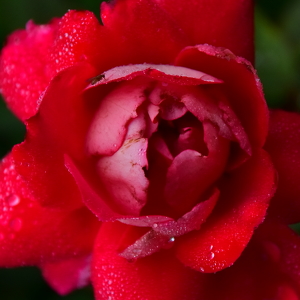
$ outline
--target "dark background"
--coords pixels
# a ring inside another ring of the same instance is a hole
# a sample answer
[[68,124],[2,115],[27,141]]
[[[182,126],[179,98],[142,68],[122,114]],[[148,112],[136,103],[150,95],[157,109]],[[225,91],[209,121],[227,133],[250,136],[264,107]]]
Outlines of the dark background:
[[[258,0],[256,6],[256,67],[263,84],[266,98],[270,107],[296,111],[300,110],[300,0]],[[19,28],[23,28],[28,20],[32,19],[37,23],[47,23],[53,16],[60,17],[69,9],[88,9],[99,15],[100,0],[13,0],[8,1],[0,0],[0,42],[1,46],[5,44],[6,35]],[[71,300],[93,300],[92,288],[76,291],[65,297],[60,297],[48,287],[41,277],[39,270],[30,267],[14,269],[0,269],[0,300],[56,300],[60,299]],[[10,150],[13,145],[22,141],[25,131],[23,126],[6,108],[4,102],[0,98],[0,157],[2,157]]]

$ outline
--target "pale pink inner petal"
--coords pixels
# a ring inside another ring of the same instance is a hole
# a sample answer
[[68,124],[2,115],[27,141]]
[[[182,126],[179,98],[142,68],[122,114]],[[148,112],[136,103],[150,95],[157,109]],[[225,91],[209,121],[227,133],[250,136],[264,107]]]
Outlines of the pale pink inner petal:
[[157,123],[158,122],[157,118],[159,113],[160,108],[158,107],[160,106],[154,105],[151,103],[149,103],[148,108],[148,114],[150,118],[150,119],[153,123]]
[[127,130],[126,126],[129,120],[137,116],[136,110],[145,100],[144,90],[148,87],[149,81],[139,78],[129,82],[125,82],[121,84],[105,97],[101,102],[92,122],[87,136],[87,140],[86,144],[88,153],[92,154],[107,155],[111,155],[117,151],[123,143]]
[[126,217],[117,219],[122,223],[134,226],[143,227],[150,227],[154,225],[155,224],[163,222],[172,221],[172,218],[166,216],[154,215],[148,215],[150,216],[131,217]]
[[204,91],[200,87],[196,88],[191,87],[187,90],[182,89],[182,93],[181,100],[185,105],[190,112],[201,121],[208,120],[217,125],[220,131],[220,135],[226,138],[232,140],[236,140],[232,133],[230,129],[224,121],[222,117],[223,117],[223,113],[218,106],[214,101],[214,100],[207,96]]
[[90,88],[102,84],[106,84],[110,82],[117,82],[125,80],[131,80],[136,77],[144,75],[150,78],[166,82],[182,85],[188,85],[211,84],[222,83],[223,81],[202,72],[184,67],[178,66],[166,65],[144,64],[137,64],[135,65],[131,65],[119,66],[109,70],[97,76],[91,80],[91,84],[87,87]]
[[178,101],[176,101],[169,99],[165,99],[160,105],[160,117],[165,120],[174,120],[182,117],[187,111],[187,109],[184,104]]
[[167,247],[168,243],[169,243],[173,244],[174,240],[174,238],[163,235],[152,230],[150,230],[133,244],[126,248],[123,252],[119,253],[119,255],[125,258],[130,261],[135,260],[139,258],[145,257],[159,251],[160,250],[164,247]]
[[147,199],[147,191],[149,182],[145,175],[145,171],[148,167],[147,155],[148,139],[144,138],[145,122],[145,113],[140,113],[138,117],[132,120],[128,127],[128,132],[123,144],[119,150],[111,156],[105,156],[100,158],[97,163],[97,171],[101,180],[116,204],[129,214],[134,215],[138,215],[140,211],[145,204]]

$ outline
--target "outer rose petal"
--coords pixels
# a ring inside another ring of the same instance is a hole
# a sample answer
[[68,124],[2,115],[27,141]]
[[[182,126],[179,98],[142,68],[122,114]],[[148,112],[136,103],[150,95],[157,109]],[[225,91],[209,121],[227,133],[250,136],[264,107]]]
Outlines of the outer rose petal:
[[101,17],[105,27],[109,30],[110,35],[116,39],[115,47],[123,51],[118,51],[119,55],[115,58],[119,60],[121,56],[123,62],[115,65],[143,63],[154,63],[171,64],[179,51],[184,47],[190,44],[187,37],[178,26],[176,21],[174,20],[153,1],[149,0],[138,1],[134,0],[126,0],[124,1],[112,1],[108,3],[103,2],[101,6]]
[[177,261],[170,251],[166,252],[162,251],[149,257],[143,258],[135,262],[129,262],[118,255],[119,248],[138,237],[139,229],[119,223],[105,223],[100,231],[95,245],[93,262],[92,279],[95,290],[95,296],[97,300],[109,299],[122,300],[133,300],[137,299],[146,300],[172,300],[176,299],[191,300],[198,300],[201,294],[201,283],[204,278],[202,274],[185,267]]
[[225,97],[229,105],[241,122],[249,138],[251,145],[259,148],[264,145],[267,134],[268,126],[269,112],[264,97],[261,84],[255,70],[249,62],[243,58],[235,56],[231,51],[223,48],[219,48],[208,45],[199,45],[194,47],[188,47],[182,50],[176,59],[175,65],[178,65],[196,69],[222,80],[224,84],[219,86],[215,86],[211,89],[207,89],[206,93],[213,98]]
[[86,11],[75,11],[71,10],[62,17],[60,21],[60,25],[57,32],[55,40],[52,46],[49,50],[50,57],[49,57],[52,67],[55,72],[54,75],[59,71],[78,63],[83,62],[89,62],[97,68],[100,73],[114,66],[118,63],[115,58],[118,57],[119,52],[119,48],[112,44],[111,38],[106,29],[106,28],[101,25],[96,17],[92,12]]
[[187,2],[180,0],[153,0],[172,17],[183,30],[186,35],[191,39],[193,45],[206,43],[215,46],[227,48],[237,55],[244,57],[253,62],[254,55],[253,38],[253,1],[249,0],[224,0],[220,1],[204,0],[191,0]]
[[74,289],[78,289],[88,285],[90,277],[90,272],[91,256],[83,256],[81,257],[72,258],[61,261],[43,264],[41,267],[43,275],[48,284],[61,295],[65,295],[74,290]]
[[[293,249],[293,245],[299,247],[299,237],[294,236],[293,238],[286,232],[290,229],[286,227],[284,231],[282,225],[271,223],[266,229],[264,222],[254,235],[252,240],[248,245],[246,249],[233,266],[215,274],[209,275],[209,279],[206,283],[205,292],[202,296],[206,300],[213,300],[217,299],[228,300],[264,300],[268,299],[277,300],[296,300],[300,299],[299,281],[294,279],[292,275],[298,273],[297,267],[299,267],[299,253],[298,249]],[[283,270],[282,264],[287,263],[292,257],[297,257],[297,263],[295,264],[296,260],[292,259],[289,264],[290,270]],[[267,229],[265,236],[261,233]],[[268,238],[271,233],[271,239]],[[296,237],[298,241],[294,241]],[[279,228],[279,235],[277,235]]]
[[273,162],[278,173],[278,188],[272,200],[269,212],[277,217],[282,219],[289,224],[293,223],[300,222],[300,200],[299,202],[300,188],[299,182],[300,174],[300,157],[299,153],[300,145],[300,114],[281,111],[275,111],[271,113],[269,134],[267,140],[265,148],[270,154]]
[[243,251],[250,239],[256,226],[260,224],[263,220],[271,197],[274,191],[274,168],[267,153],[262,150],[253,155],[244,165],[235,171],[225,175],[221,183],[221,197],[212,215],[203,226],[200,231],[196,231],[186,235],[178,239],[178,244],[177,255],[184,264],[202,272],[217,272],[233,264]]
[[[93,108],[90,101],[90,111],[86,112],[82,102],[84,102],[81,94],[82,90],[87,84],[87,78],[94,75],[93,68],[88,65],[77,65],[59,73],[56,77],[53,78],[46,91],[38,114],[27,121],[27,136],[25,142],[14,147],[13,153],[18,171],[27,181],[37,200],[43,205],[49,205],[53,207],[79,207],[83,205],[80,198],[78,189],[72,177],[64,165],[64,154],[67,153],[75,158],[83,156],[85,134],[93,112]],[[81,116],[80,121],[76,116]]]
[[85,255],[91,251],[95,236],[99,227],[99,223],[96,219],[85,207],[71,211],[41,207],[28,190],[25,183],[16,171],[12,156],[8,156],[2,162],[0,169],[0,206],[1,210],[0,219],[0,266],[10,267],[24,265],[38,265],[46,261],[54,261],[58,259],[70,258],[79,255]]
[[38,101],[41,93],[46,87],[50,80],[51,72],[48,62],[48,49],[53,41],[55,32],[58,24],[56,20],[48,25],[37,26],[31,21],[27,23],[26,30],[17,31],[10,36],[7,46],[2,50],[0,62],[0,90],[4,97],[10,108],[20,119],[24,120],[30,117],[36,113],[38,106]]

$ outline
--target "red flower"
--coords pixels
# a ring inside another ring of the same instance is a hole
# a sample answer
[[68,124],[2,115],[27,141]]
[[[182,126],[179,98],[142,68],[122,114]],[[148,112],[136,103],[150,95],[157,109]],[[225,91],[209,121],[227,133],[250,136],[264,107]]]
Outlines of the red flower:
[[[259,80],[249,61],[253,61],[252,28],[252,6],[250,1],[191,1],[187,7],[182,1],[118,0],[101,6],[102,26],[91,12],[70,11],[61,20],[54,20],[47,26],[37,26],[30,21],[25,31],[18,31],[11,36],[1,55],[0,78],[1,90],[10,108],[27,125],[27,137],[2,161],[0,191],[2,208],[0,238],[0,265],[8,267],[26,265],[39,266],[50,285],[62,294],[87,284],[91,275],[96,299],[294,299],[300,297],[297,248],[300,240],[286,225],[299,221],[298,153],[300,121],[298,114],[274,112],[266,145],[269,116]],[[275,172],[270,154],[279,175],[278,189],[271,203],[267,218],[266,213],[275,190]]]

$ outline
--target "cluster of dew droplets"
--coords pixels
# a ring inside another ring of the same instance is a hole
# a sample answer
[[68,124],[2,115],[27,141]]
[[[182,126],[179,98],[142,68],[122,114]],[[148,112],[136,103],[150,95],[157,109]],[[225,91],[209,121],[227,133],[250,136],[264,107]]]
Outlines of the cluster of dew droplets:
[[71,65],[77,61],[82,61],[87,59],[87,56],[83,53],[81,53],[76,50],[76,46],[79,44],[85,44],[87,49],[92,40],[89,38],[92,37],[97,36],[96,32],[97,28],[96,24],[98,22],[92,13],[86,12],[81,12],[69,11],[62,19],[60,22],[60,27],[57,38],[55,42],[56,48],[57,46],[57,51],[53,51],[51,55],[51,59],[55,62],[56,68],[56,72],[58,72],[62,69]]
[[14,165],[7,166],[6,159],[2,161],[3,165],[2,174],[0,174],[4,177],[0,180],[5,183],[0,188],[0,240],[7,238],[11,239],[15,237],[15,233],[21,230],[23,223],[22,218],[15,216],[16,212],[19,207],[21,202],[21,198],[18,194],[14,192],[14,186],[17,185],[21,178],[15,173]]

